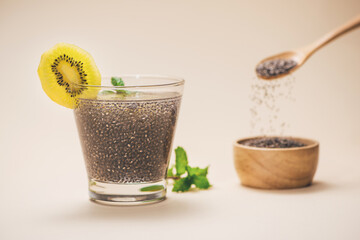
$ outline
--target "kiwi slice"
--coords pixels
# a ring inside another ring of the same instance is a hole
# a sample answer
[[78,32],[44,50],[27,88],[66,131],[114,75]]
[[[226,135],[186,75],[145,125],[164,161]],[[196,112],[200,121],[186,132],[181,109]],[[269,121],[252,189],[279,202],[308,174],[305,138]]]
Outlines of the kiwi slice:
[[38,73],[43,89],[50,99],[61,105],[72,109],[76,107],[77,98],[85,96],[87,91],[88,91],[84,85],[101,85],[101,75],[91,55],[84,50],[74,45],[65,43],[59,43],[42,55],[38,69]]

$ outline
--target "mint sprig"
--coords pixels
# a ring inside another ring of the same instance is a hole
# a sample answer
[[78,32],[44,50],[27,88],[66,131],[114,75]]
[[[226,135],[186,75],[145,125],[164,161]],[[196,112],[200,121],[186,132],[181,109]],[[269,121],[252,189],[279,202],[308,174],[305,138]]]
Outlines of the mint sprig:
[[[123,80],[121,79],[123,78],[117,77],[111,77],[111,82],[113,86],[125,86],[125,84]],[[119,94],[131,94],[131,92],[126,90],[117,90],[115,91]]]
[[[175,150],[176,159],[175,157],[175,166],[173,166],[168,169],[167,178],[169,179],[173,179],[174,183],[172,191],[175,192],[184,192],[189,191],[193,184],[197,189],[207,189],[211,186],[207,178],[208,171],[208,167],[204,168],[194,167],[190,167],[188,164],[188,160],[186,152],[182,147],[177,147]],[[176,171],[174,175],[174,173],[174,167]]]

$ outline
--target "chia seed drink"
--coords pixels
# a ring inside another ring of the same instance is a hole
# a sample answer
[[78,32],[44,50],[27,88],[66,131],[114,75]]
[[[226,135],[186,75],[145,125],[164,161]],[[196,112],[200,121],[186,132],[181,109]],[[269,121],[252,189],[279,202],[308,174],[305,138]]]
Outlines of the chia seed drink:
[[154,200],[164,199],[166,188],[165,181],[172,145],[181,99],[181,92],[140,92],[126,93],[122,90],[121,94],[113,93],[101,95],[101,90],[96,98],[80,98],[74,112],[79,134],[89,181],[89,190],[91,199],[100,202],[132,203],[147,202]]

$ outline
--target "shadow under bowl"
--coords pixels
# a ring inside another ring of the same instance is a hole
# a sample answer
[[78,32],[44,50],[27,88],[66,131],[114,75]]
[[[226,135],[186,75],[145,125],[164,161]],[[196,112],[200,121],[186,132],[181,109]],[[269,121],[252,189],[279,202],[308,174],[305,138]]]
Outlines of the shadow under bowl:
[[319,153],[319,143],[314,140],[304,138],[292,137],[284,137],[306,144],[302,147],[284,148],[263,148],[248,146],[242,144],[246,141],[253,139],[261,138],[263,137],[251,137],[237,140],[233,143],[234,162],[235,168],[242,184],[246,186],[263,189],[285,189],[305,187],[311,184],[317,168]]

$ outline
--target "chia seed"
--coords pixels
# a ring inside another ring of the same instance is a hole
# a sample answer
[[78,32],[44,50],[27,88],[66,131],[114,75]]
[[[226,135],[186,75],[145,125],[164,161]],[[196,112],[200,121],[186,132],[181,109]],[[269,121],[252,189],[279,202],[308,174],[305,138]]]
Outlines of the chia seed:
[[272,60],[266,61],[258,65],[256,68],[257,75],[264,78],[276,77],[276,76],[285,74],[287,73],[297,65],[297,64],[298,63],[291,59],[276,59]]
[[270,81],[265,81],[258,78],[254,78],[251,84],[251,92],[250,99],[252,103],[250,107],[251,119],[251,134],[253,135],[282,136],[290,126],[288,117],[284,109],[290,108],[295,99],[292,92],[295,82],[295,78],[291,76],[288,76],[283,78],[277,79]]
[[307,146],[303,143],[289,138],[279,137],[264,137],[260,138],[250,139],[240,143],[246,146],[256,147],[263,148],[290,148]]
[[135,100],[110,100],[88,99],[80,99],[77,107],[74,112],[84,156],[89,179],[102,182],[121,183],[130,183],[153,182],[159,181],[165,178],[169,159],[172,142],[180,104],[181,96],[176,96],[172,95],[171,97],[151,99],[144,100],[143,98]]

